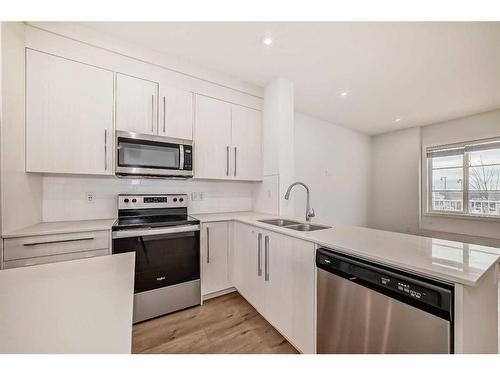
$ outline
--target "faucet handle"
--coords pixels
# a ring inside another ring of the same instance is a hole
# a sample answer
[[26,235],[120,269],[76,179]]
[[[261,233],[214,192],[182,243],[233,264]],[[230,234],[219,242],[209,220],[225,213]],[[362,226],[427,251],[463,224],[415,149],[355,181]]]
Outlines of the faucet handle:
[[314,208],[310,208],[309,212],[308,213],[308,217],[315,217],[315,213]]

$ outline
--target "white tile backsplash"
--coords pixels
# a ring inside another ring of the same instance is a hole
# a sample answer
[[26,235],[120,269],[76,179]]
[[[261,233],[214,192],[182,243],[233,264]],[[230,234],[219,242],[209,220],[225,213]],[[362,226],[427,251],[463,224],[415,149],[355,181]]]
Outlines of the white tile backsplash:
[[[189,196],[189,213],[203,213],[252,210],[252,196],[255,183],[245,182],[186,180],[142,179],[135,179],[107,177],[43,176],[43,221],[56,221],[112,218],[116,216],[118,194],[133,193],[180,193],[203,192],[203,200],[192,201]],[[89,192],[95,193],[95,201],[89,204],[85,195]]]

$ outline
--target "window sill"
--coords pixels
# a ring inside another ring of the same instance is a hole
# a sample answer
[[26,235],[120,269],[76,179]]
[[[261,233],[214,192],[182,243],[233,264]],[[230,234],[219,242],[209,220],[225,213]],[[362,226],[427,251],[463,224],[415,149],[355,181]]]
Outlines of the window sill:
[[500,217],[483,216],[477,215],[456,214],[447,212],[446,213],[436,212],[424,212],[421,216],[428,217],[438,217],[448,219],[472,220],[475,221],[496,222],[500,223]]

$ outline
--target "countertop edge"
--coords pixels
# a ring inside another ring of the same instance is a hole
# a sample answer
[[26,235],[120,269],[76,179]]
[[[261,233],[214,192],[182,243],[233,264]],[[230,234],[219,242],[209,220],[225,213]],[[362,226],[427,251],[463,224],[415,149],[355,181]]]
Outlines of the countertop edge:
[[[390,266],[406,271],[414,272],[426,277],[429,277],[450,283],[454,283],[466,286],[477,287],[483,278],[500,260],[500,256],[497,255],[495,260],[484,270],[480,276],[472,280],[458,277],[448,274],[444,274],[435,270],[430,270],[417,266],[409,266],[396,261],[372,255],[359,250],[356,250],[321,241],[314,238],[314,232],[294,232],[273,225],[257,222],[261,219],[271,218],[281,218],[281,216],[251,211],[245,212],[235,212],[208,214],[197,214],[190,215],[200,220],[201,224],[205,223],[229,221],[233,221],[257,227],[277,233],[290,236],[298,239],[310,242],[322,247],[334,248],[349,255],[354,255],[369,261],[374,261],[385,265]],[[251,215],[256,217],[252,219],[237,217],[243,215]],[[207,219],[202,215],[215,215],[211,218]],[[301,222],[301,220],[292,219]],[[310,233],[310,235],[305,234]]]
[[[1,238],[4,239],[28,237],[72,233],[77,233],[91,231],[111,230],[113,223],[117,220],[113,218],[114,219],[104,219],[68,221],[42,222],[28,226],[24,228],[1,234]],[[50,226],[54,226],[56,228],[50,228]]]

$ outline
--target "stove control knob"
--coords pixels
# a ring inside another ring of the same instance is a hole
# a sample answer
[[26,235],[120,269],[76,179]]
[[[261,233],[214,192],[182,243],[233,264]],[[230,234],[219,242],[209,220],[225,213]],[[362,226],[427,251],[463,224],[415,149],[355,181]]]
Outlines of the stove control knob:
[[133,198],[132,201],[132,203],[136,203],[137,201],[137,199]]
[[127,198],[125,198],[124,201],[124,203],[129,203],[129,199]]
[[179,198],[179,201],[182,202],[183,202],[184,199],[183,198]]
[[176,202],[177,202],[178,199],[177,198],[173,198],[173,201]]

